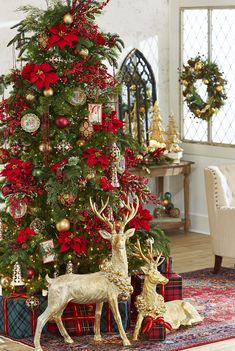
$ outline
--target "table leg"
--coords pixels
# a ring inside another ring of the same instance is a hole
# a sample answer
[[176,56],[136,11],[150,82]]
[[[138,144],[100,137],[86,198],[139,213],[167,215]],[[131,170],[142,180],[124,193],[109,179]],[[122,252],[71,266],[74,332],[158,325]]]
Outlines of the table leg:
[[190,227],[191,221],[190,223],[189,210],[189,173],[184,173],[184,208],[185,220],[184,227],[185,231],[188,231]]
[[164,177],[159,177],[157,178],[156,187],[156,192],[158,196],[159,196],[163,195],[164,187]]

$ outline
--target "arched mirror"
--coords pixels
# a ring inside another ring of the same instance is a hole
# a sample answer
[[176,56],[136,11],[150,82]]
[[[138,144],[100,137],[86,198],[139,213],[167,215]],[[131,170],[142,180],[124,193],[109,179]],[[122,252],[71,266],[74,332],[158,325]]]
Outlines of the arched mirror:
[[156,85],[154,75],[150,65],[142,53],[137,49],[133,49],[126,57],[121,67],[122,87],[122,92],[119,98],[119,109],[120,117],[125,123],[124,131],[126,134],[130,134],[142,145],[148,145],[149,139],[149,131],[151,120],[151,110],[157,98],[156,89]]

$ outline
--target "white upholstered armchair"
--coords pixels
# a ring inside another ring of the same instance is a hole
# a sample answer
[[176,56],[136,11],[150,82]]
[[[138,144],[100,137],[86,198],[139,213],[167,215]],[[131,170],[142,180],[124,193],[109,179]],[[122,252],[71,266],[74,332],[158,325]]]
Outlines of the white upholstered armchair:
[[215,257],[214,274],[218,273],[220,269],[223,257],[235,258],[235,164],[231,164],[218,166],[210,166],[205,169],[205,177],[206,193],[208,209],[209,224],[213,251]]

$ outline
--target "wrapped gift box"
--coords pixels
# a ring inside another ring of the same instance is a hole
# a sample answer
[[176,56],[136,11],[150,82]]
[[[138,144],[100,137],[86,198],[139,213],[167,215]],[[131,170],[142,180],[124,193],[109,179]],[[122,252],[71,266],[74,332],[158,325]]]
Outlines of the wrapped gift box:
[[163,275],[169,279],[169,280],[168,284],[164,285],[158,285],[156,291],[161,294],[166,302],[168,301],[177,300],[182,300],[182,291],[183,293],[182,284],[182,277],[179,275],[175,273],[164,273]]
[[[69,303],[64,312],[62,318],[63,323],[66,329],[70,335],[78,335],[93,334],[93,329],[95,317],[95,304],[79,304]],[[101,318],[101,332],[106,332],[119,331],[115,321],[110,308],[106,302],[103,307]],[[128,301],[123,301],[119,303],[119,310],[121,317],[124,329],[126,330],[128,325]],[[48,331],[58,333],[58,328],[54,322],[50,322],[48,325]]]
[[[4,297],[0,296],[0,333],[11,337],[18,338],[22,338],[34,335],[38,316],[45,310],[47,306],[47,302],[45,298],[41,296],[39,297],[40,303],[39,308],[33,311],[28,308],[25,303],[27,297]],[[45,327],[43,331],[46,331]]]
[[[162,263],[158,268],[159,272],[164,273],[171,273],[172,271],[172,257],[168,256],[170,257],[166,257],[164,261]],[[162,257],[164,257],[163,255]]]
[[141,339],[144,340],[151,340],[160,341],[164,341],[166,337],[166,328],[161,324],[154,324],[151,329],[148,333],[143,334],[143,331],[141,334]]

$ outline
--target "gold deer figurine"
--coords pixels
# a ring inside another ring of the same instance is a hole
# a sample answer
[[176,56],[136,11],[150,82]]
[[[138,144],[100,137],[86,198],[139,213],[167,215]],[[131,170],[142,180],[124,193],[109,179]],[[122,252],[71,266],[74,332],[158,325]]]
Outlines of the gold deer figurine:
[[126,240],[134,235],[135,229],[133,228],[124,231],[126,226],[135,216],[138,210],[139,204],[139,200],[137,196],[131,204],[128,197],[127,203],[123,202],[123,204],[127,210],[127,214],[123,216],[119,231],[117,232],[115,226],[115,222],[112,222],[105,216],[104,211],[108,206],[109,198],[100,210],[98,210],[96,204],[90,200],[91,208],[95,215],[110,228],[110,232],[103,230],[98,231],[102,237],[110,241],[112,248],[112,254],[110,262],[101,265],[101,271],[89,274],[68,274],[60,276],[54,279],[46,278],[49,284],[48,295],[48,306],[42,315],[39,316],[34,340],[35,351],[42,351],[40,340],[41,333],[44,326],[48,320],[54,319],[62,336],[67,343],[74,343],[64,327],[62,322],[61,317],[65,308],[69,302],[73,302],[81,304],[92,303],[96,303],[95,321],[94,328],[94,341],[102,341],[100,330],[100,323],[102,307],[104,302],[109,303],[119,330],[124,346],[131,345],[127,337],[123,327],[118,307],[118,299],[129,296],[133,291],[128,274],[128,264],[126,250]]
[[138,340],[139,334],[144,317],[151,317],[155,319],[159,318],[165,322],[172,329],[178,329],[181,325],[188,326],[202,321],[201,317],[194,307],[188,302],[181,300],[177,300],[166,302],[164,302],[164,298],[156,292],[156,288],[157,284],[167,284],[169,280],[158,271],[158,268],[164,260],[159,252],[153,254],[153,243],[150,239],[148,242],[149,246],[147,250],[147,255],[144,255],[139,240],[137,240],[137,244],[134,249],[133,255],[148,263],[141,268],[145,275],[143,289],[141,294],[137,296],[135,304],[138,312],[137,322],[135,328],[133,336],[134,341]]

